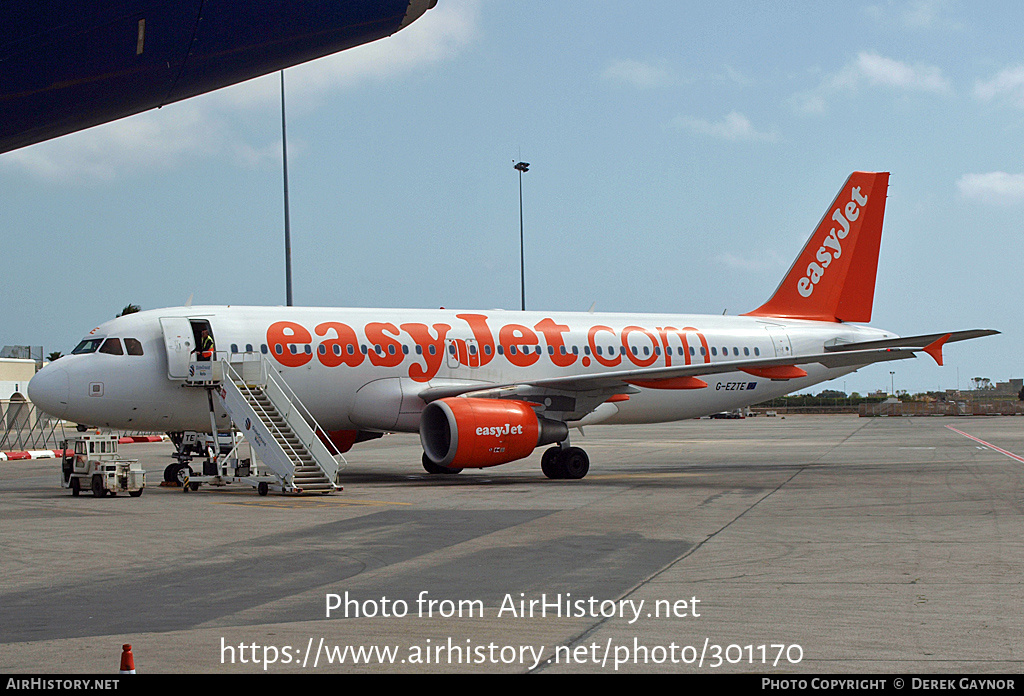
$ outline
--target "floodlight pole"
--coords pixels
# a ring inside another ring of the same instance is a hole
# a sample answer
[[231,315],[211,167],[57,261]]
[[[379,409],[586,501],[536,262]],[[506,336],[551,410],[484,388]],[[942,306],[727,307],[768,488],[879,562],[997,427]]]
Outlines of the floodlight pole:
[[520,230],[521,264],[521,310],[526,311],[525,294],[525,269],[524,246],[523,206],[522,187],[522,173],[529,171],[529,163],[521,162],[516,162],[513,167],[519,172],[519,192],[520,214]]
[[282,135],[283,172],[284,208],[284,225],[286,280],[286,306],[293,306],[291,256],[289,199],[287,155],[285,109],[285,97],[284,70],[282,69],[280,74],[281,84],[281,113]]

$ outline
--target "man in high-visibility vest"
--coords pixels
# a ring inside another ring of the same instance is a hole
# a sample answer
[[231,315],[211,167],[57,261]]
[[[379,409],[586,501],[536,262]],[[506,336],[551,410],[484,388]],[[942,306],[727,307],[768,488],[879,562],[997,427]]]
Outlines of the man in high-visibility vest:
[[201,334],[196,350],[194,351],[197,355],[197,359],[202,360],[213,360],[215,351],[214,341],[210,335],[208,329],[203,328]]

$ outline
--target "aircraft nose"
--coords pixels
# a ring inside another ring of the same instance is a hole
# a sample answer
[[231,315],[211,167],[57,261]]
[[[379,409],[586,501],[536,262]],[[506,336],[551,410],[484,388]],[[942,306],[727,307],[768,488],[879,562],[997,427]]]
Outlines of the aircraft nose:
[[28,392],[30,401],[46,413],[57,418],[62,418],[67,410],[69,398],[69,376],[67,371],[51,364],[38,372],[30,381],[28,385]]

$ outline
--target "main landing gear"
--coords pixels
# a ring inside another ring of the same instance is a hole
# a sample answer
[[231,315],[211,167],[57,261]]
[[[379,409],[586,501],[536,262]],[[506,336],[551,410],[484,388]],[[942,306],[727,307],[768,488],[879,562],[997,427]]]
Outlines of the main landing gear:
[[589,458],[585,451],[578,447],[566,447],[556,446],[546,450],[542,455],[541,466],[543,472],[549,479],[583,479],[589,471]]
[[422,465],[426,472],[430,474],[457,474],[459,473],[464,469],[460,468],[447,467],[436,464],[431,461],[425,453],[422,454]]

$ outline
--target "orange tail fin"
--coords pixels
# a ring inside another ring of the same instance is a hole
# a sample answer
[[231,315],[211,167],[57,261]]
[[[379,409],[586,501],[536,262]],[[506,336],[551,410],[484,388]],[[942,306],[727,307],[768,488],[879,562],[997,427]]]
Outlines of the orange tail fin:
[[889,173],[855,172],[850,176],[771,299],[747,315],[839,322],[870,322]]

